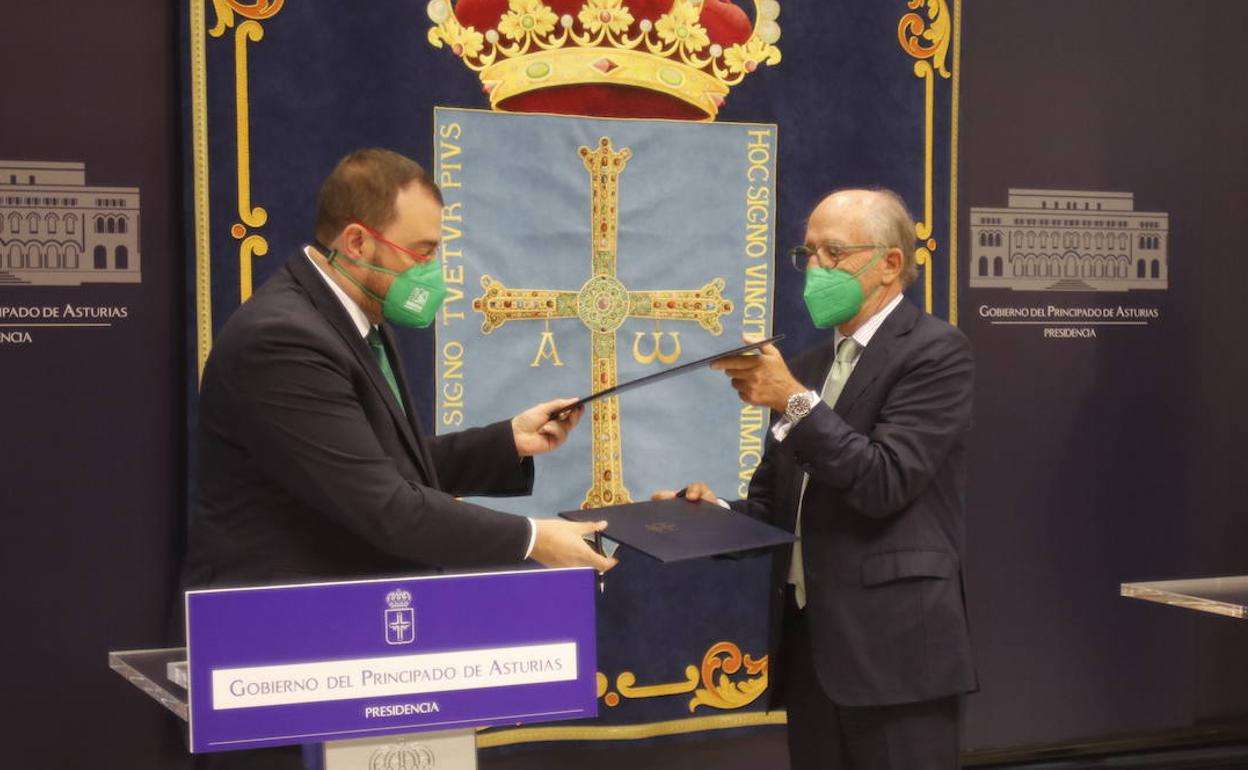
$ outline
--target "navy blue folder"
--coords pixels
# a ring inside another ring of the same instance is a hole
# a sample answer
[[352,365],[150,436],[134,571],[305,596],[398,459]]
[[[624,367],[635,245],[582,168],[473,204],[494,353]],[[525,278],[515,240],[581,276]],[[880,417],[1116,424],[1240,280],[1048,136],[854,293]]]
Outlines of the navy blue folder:
[[692,502],[681,498],[662,501],[648,501],[615,506],[558,513],[560,517],[575,521],[608,521],[608,527],[601,535],[638,550],[662,562],[672,562],[751,550],[792,543],[796,540],[793,534],[718,505],[704,501]]

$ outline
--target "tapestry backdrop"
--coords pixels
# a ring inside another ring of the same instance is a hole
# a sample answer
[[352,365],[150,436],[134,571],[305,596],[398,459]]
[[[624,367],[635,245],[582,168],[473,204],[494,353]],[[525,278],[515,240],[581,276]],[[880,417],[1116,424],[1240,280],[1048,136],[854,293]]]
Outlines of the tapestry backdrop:
[[[309,238],[316,187],[338,158],[356,147],[378,145],[401,151],[434,170],[446,193],[444,271],[452,292],[434,333],[404,333],[402,343],[424,422],[442,431],[505,417],[538,400],[579,394],[738,344],[741,332],[786,331],[781,349],[793,355],[815,341],[800,298],[800,276],[781,255],[802,241],[805,213],[836,186],[883,185],[899,190],[914,210],[921,271],[912,299],[933,312],[952,317],[955,277],[950,216],[957,3],[834,2],[788,7],[773,0],[657,3],[614,0],[471,0],[371,5],[218,0],[187,5],[191,219],[197,370],[227,315]],[[767,556],[666,567],[625,552],[600,602],[600,719],[589,723],[492,735],[494,745],[537,739],[639,738],[666,732],[778,723],[784,715],[765,713]],[[757,464],[765,418],[761,409],[743,409],[721,375],[703,373],[602,402],[564,449],[539,463],[537,495],[512,509],[538,515],[646,498],[655,489],[705,478],[733,497]],[[589,172],[605,160],[612,173]]]

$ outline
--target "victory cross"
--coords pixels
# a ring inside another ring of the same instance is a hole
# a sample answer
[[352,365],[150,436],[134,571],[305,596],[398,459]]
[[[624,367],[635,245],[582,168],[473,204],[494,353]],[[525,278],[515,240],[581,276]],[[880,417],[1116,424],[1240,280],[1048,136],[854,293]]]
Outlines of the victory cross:
[[[601,137],[596,150],[582,145],[578,152],[589,175],[591,198],[591,276],[578,291],[511,289],[487,274],[480,278],[485,293],[472,301],[473,310],[483,314],[482,333],[488,334],[511,320],[551,320],[579,318],[591,333],[591,393],[596,393],[617,385],[616,332],[627,318],[666,320],[695,321],[714,336],[723,333],[719,317],[732,313],[733,303],[720,295],[726,283],[718,276],[697,290],[630,291],[616,278],[617,256],[619,178],[632,154],[628,147],[615,152],[609,137]],[[593,508],[632,502],[623,480],[618,396],[597,400],[592,406],[591,435],[592,479],[581,508]],[[678,334],[673,333],[673,351],[664,355],[659,352],[661,335],[654,333],[655,351],[645,357],[639,353],[640,333],[634,343],[634,357],[640,362],[675,363],[680,353]],[[551,332],[545,331],[538,357],[543,357]]]

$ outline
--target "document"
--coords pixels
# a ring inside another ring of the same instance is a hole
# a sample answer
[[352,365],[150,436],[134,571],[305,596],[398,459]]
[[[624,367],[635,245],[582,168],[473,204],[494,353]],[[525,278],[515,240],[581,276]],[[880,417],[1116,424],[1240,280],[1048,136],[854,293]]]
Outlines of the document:
[[615,395],[625,391],[663,380],[690,371],[719,359],[748,352],[783,339],[785,335],[779,334],[757,342],[744,345],[692,361],[658,372],[625,382],[581,398],[551,414],[551,419],[559,419],[564,413],[595,400]]
[[793,534],[716,504],[703,501],[692,502],[682,498],[661,501],[648,501],[609,507],[563,512],[558,516],[575,521],[608,521],[608,527],[601,535],[637,550],[662,562],[672,562],[789,544],[796,540]]

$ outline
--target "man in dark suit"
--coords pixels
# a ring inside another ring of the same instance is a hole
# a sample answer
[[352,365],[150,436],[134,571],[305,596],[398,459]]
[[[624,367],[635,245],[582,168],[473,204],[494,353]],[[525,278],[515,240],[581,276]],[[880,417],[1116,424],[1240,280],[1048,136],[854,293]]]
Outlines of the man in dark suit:
[[[919,310],[901,294],[915,278],[913,221],[899,197],[888,191],[846,190],[829,195],[810,214],[804,245],[793,252],[795,266],[807,274],[804,298],[816,327],[836,329],[825,342],[787,364],[776,348],[717,362],[746,403],[768,406],[778,415],[746,500],[731,502],[733,508],[798,533],[800,539],[789,558],[776,558],[774,626],[780,637],[773,669],[779,694],[787,706],[792,767],[918,770],[958,767],[961,695],[976,688],[963,590],[965,436],[970,427],[974,364],[968,341],[956,328]],[[686,487],[688,498],[717,500],[704,484]]]
[[565,401],[542,403],[505,422],[437,437],[426,435],[412,403],[392,330],[387,322],[390,289],[411,269],[426,263],[440,282],[441,193],[417,163],[387,150],[360,150],[344,158],[325,181],[318,200],[316,244],[297,254],[228,320],[217,337],[204,371],[199,404],[198,470],[189,526],[187,585],[200,586],[375,575],[433,567],[481,567],[516,563],[531,557],[549,566],[588,565],[604,570],[612,565],[581,539],[594,528],[554,520],[533,521],[453,499],[455,495],[528,494],[533,482],[532,456],[559,447],[580,414],[559,422],[547,416]]
[[[418,164],[389,150],[360,150],[345,157],[325,181],[318,200],[316,243],[295,256],[228,319],[217,338],[204,370],[199,401],[198,468],[189,525],[185,582],[188,588],[409,573],[436,567],[482,567],[513,564],[530,557],[548,566],[589,566],[606,571],[615,562],[594,552],[582,539],[606,524],[527,519],[456,500],[454,495],[529,494],[534,476],[532,456],[558,448],[579,419],[580,410],[559,421],[548,416],[570,399],[538,404],[509,421],[435,437],[426,434],[412,404],[389,320],[427,326],[437,308],[412,301],[439,296],[442,194]],[[197,764],[218,767],[299,767],[298,746],[292,749],[204,756]]]

